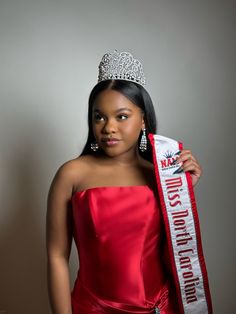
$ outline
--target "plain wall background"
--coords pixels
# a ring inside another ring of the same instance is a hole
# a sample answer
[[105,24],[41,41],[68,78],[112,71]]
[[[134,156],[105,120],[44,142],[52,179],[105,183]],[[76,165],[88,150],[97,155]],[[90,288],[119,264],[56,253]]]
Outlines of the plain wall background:
[[[235,39],[236,23],[236,2],[228,0],[164,0],[160,1],[148,0],[98,0],[37,1],[33,0],[0,0],[0,7],[0,170],[1,206],[0,215],[0,310],[5,310],[7,314],[50,314],[46,283],[45,224],[47,193],[54,174],[62,163],[77,156],[83,146],[87,132],[87,102],[90,91],[97,81],[97,67],[103,54],[114,49],[129,51],[142,61],[147,80],[147,89],[153,99],[159,123],[158,130],[160,134],[181,140],[196,155],[203,167],[204,173],[196,191],[204,249],[215,313],[234,313],[236,308],[234,288],[235,278],[235,164],[235,105],[236,91],[235,87],[236,51]],[[72,287],[79,266],[74,245],[70,262]]]

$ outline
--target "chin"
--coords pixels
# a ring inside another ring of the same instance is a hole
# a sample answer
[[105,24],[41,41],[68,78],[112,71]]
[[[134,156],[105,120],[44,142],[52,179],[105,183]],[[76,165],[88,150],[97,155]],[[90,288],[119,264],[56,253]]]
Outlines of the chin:
[[103,148],[102,150],[105,155],[109,157],[116,157],[120,155],[122,155],[123,152],[118,151],[114,149],[109,149],[105,148],[105,149]]
[[112,158],[113,157],[118,157],[123,155],[130,154],[132,150],[133,149],[129,147],[127,148],[126,146],[126,150],[123,146],[123,149],[117,147],[115,148],[116,147],[109,148],[106,147],[102,148],[102,149],[105,155]]

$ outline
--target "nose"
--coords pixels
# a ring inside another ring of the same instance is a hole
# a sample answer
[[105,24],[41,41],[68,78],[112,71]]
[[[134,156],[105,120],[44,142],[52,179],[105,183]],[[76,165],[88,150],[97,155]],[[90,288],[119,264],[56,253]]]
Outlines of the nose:
[[108,119],[104,125],[102,131],[103,133],[108,134],[112,133],[116,133],[117,128],[116,123],[113,119]]

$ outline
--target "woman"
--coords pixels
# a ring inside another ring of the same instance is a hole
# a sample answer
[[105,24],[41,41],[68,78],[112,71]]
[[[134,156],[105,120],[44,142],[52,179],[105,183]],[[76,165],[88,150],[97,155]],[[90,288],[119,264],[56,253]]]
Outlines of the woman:
[[[59,168],[52,182],[48,197],[47,225],[48,281],[49,295],[53,314],[126,313],[178,313],[172,298],[174,291],[171,278],[168,274],[168,264],[163,257],[165,252],[165,238],[152,160],[151,147],[146,138],[148,134],[156,132],[156,119],[151,99],[144,87],[145,80],[141,63],[128,53],[120,53],[116,51],[112,54],[105,54],[99,66],[99,81],[90,94],[88,118],[89,126],[88,140],[80,157],[68,161]],[[201,168],[196,159],[189,150],[183,150],[180,154],[178,160],[183,170],[191,173],[193,187],[197,183],[201,174]],[[79,253],[80,266],[77,278],[72,292],[70,292],[69,271],[68,264],[73,236]]]

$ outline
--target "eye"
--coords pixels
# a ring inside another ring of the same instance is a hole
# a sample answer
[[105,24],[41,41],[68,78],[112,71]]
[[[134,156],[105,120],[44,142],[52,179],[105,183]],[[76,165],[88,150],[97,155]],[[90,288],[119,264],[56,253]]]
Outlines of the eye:
[[118,119],[120,120],[124,120],[128,119],[128,115],[124,114],[120,114],[119,116],[118,114]]
[[104,120],[104,116],[103,118],[99,113],[95,113],[94,116],[94,120],[97,121],[103,121]]

